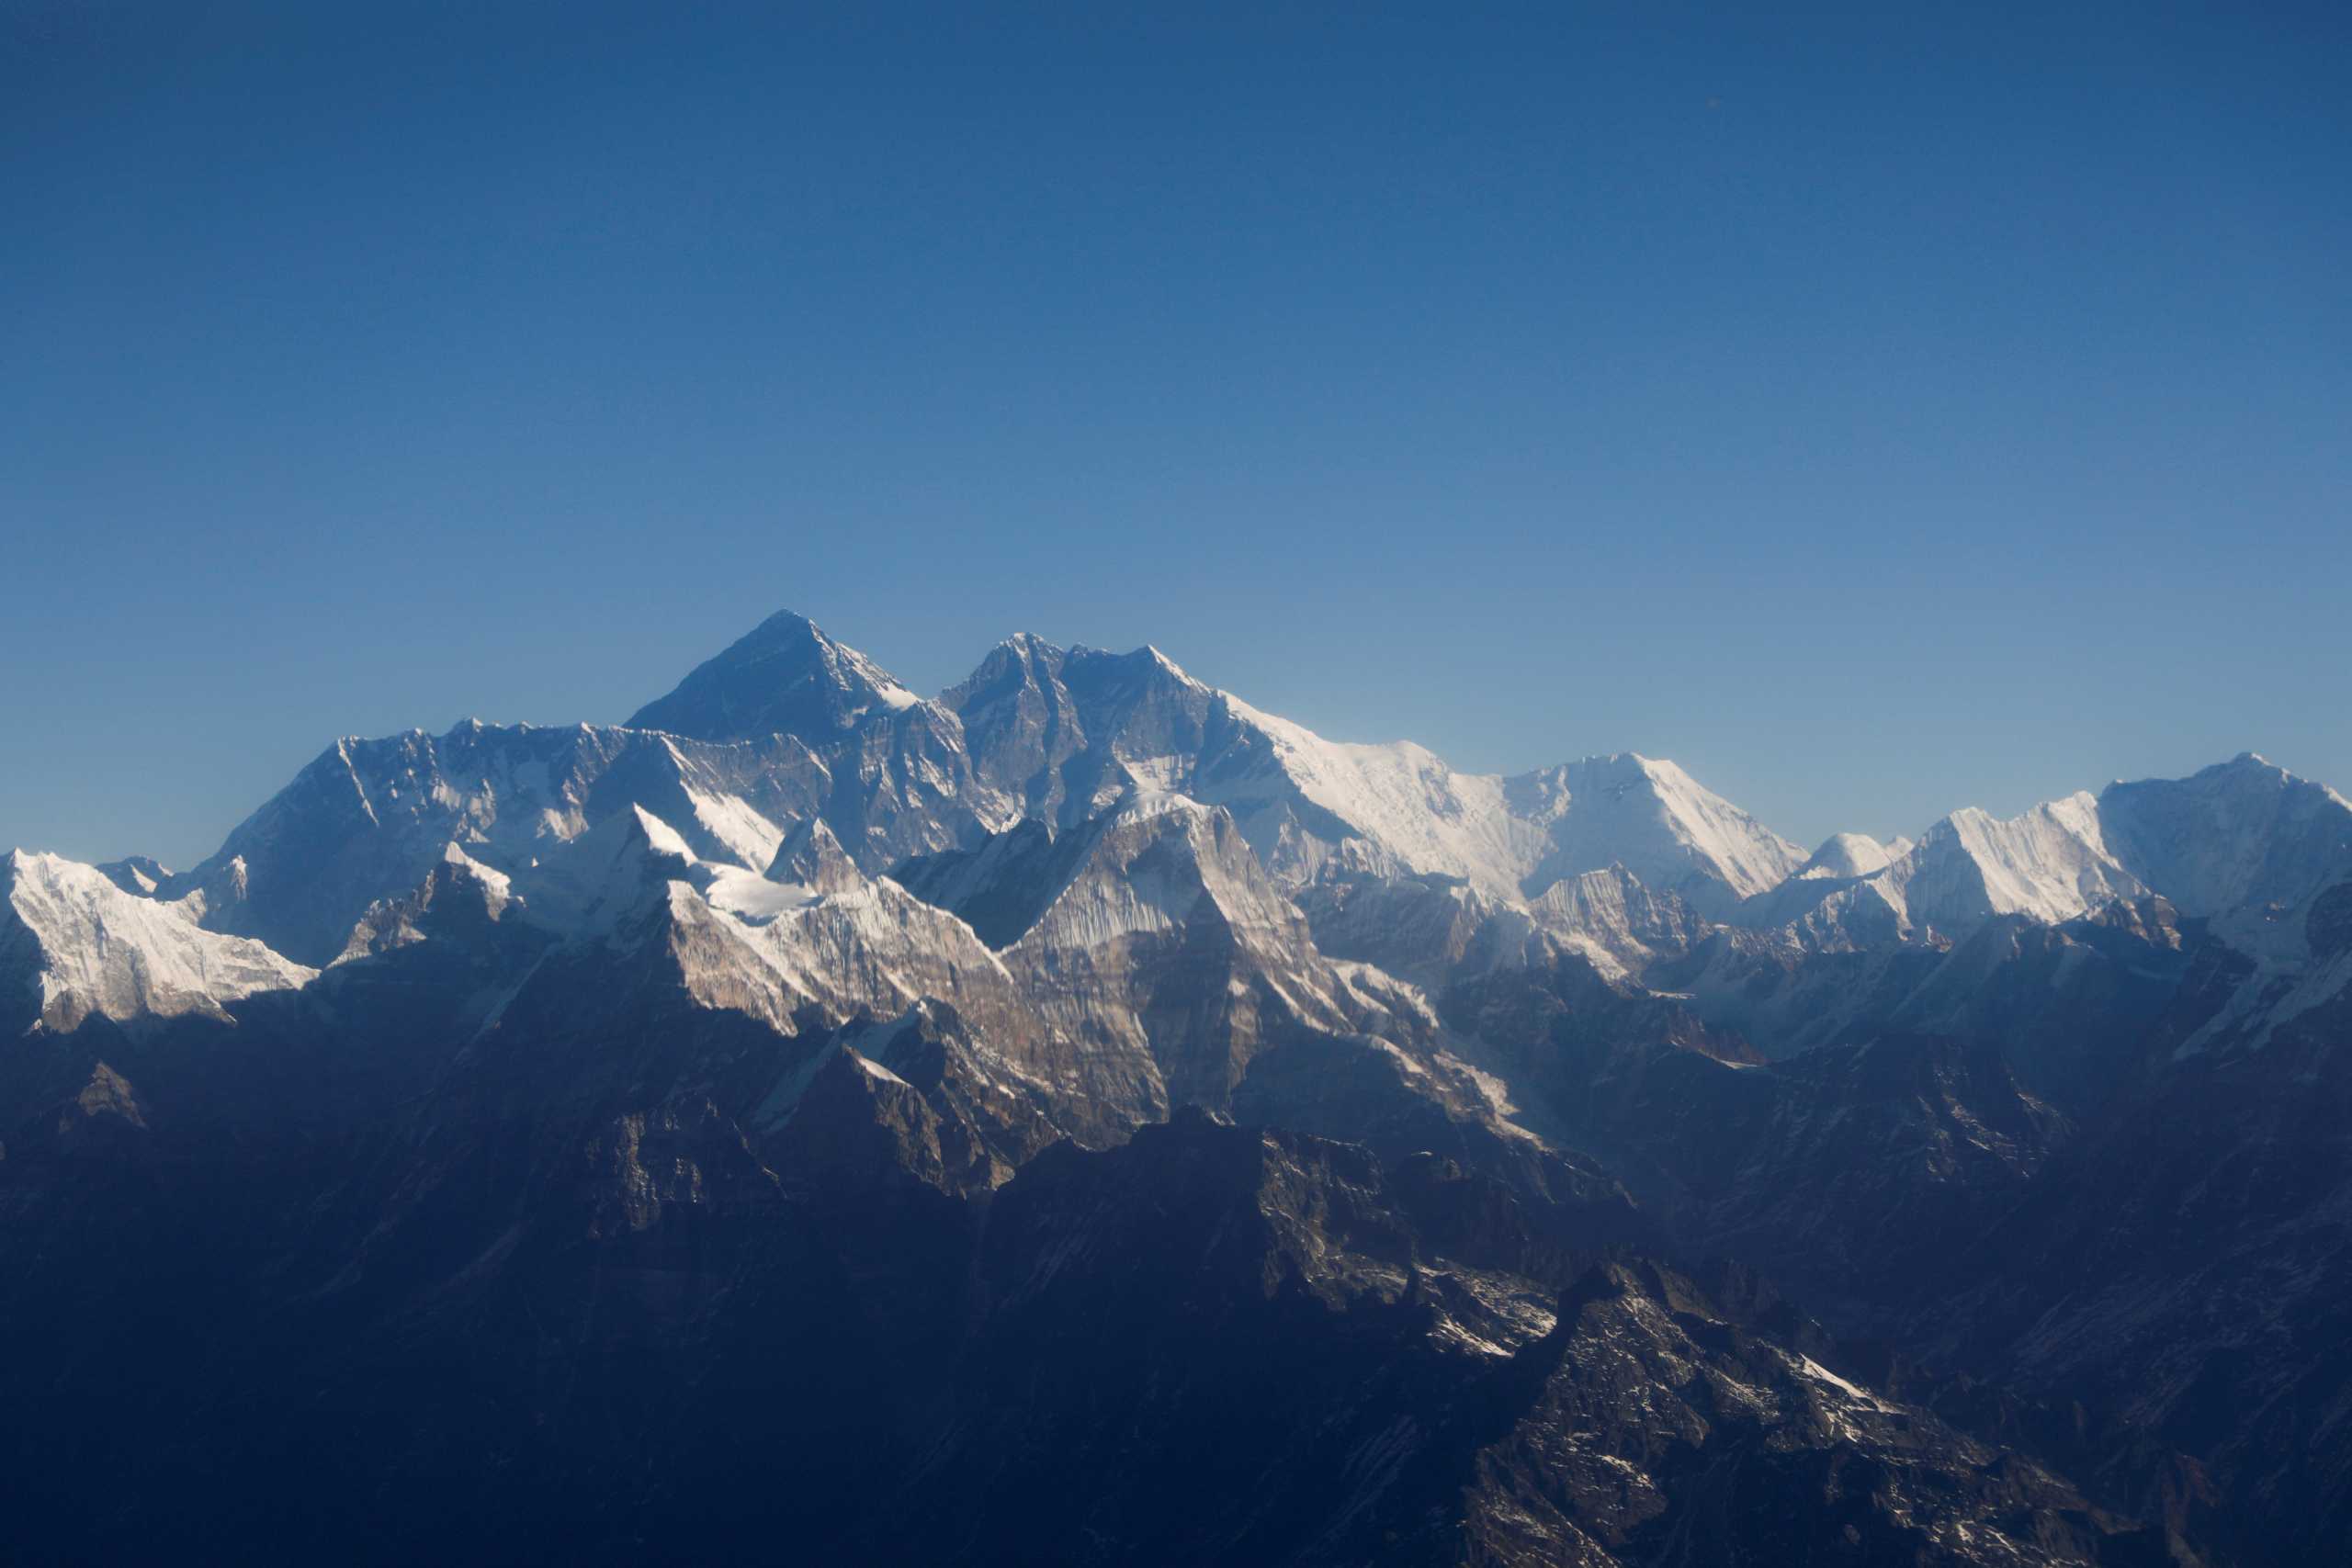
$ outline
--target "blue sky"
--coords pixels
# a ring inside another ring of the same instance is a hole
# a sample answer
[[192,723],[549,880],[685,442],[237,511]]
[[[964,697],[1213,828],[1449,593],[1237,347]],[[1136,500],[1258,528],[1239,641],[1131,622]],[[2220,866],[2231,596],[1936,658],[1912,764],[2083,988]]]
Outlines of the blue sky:
[[933,6],[753,7],[106,6],[32,3],[0,22],[0,843],[191,862],[334,736],[485,719],[616,720],[775,607],[797,607],[926,691],[958,678],[1002,635],[1164,649],[1199,675],[1339,739],[1416,738],[1465,767],[1512,770],[1603,750],[1668,755],[1792,837],[1910,829],[1965,803],[2005,811],[2113,777],[2182,773],[2245,749],[2352,787],[2352,26],[2343,6]]

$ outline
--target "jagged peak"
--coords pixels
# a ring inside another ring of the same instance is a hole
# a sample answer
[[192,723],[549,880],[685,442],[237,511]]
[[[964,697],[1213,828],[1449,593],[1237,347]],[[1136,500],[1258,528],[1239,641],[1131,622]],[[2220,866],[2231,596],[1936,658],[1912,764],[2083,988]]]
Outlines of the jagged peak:
[[1045,688],[1056,680],[1068,651],[1032,633],[1021,632],[998,642],[965,679],[944,691],[938,701],[943,706],[960,715],[1021,691]]
[[1025,660],[1048,659],[1058,657],[1066,650],[1041,635],[1021,630],[1003,639],[996,646]]
[[820,818],[811,817],[794,828],[786,837],[764,872],[765,880],[811,888],[820,893],[842,892],[863,886],[865,880],[831,827]]
[[1148,644],[1123,652],[1096,648],[1081,643],[1062,647],[1035,633],[1020,632],[999,642],[967,678],[943,694],[942,703],[956,712],[976,700],[997,694],[1017,673],[1023,682],[1041,686],[1066,676],[1086,685],[1100,686],[1107,678],[1114,685],[1160,685],[1203,694],[1227,695],[1195,679],[1156,646]]
[[416,888],[402,896],[379,899],[371,904],[353,927],[341,953],[327,967],[338,967],[454,931],[471,934],[499,923],[511,909],[527,907],[513,891],[510,876],[474,859],[455,840],[446,845],[440,858]]

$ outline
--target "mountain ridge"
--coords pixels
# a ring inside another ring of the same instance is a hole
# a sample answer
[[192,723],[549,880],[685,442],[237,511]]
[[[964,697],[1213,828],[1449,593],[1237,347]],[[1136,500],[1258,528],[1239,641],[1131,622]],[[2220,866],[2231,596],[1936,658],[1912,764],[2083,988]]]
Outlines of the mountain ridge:
[[[116,1362],[154,1408],[229,1410],[220,1451],[315,1487],[321,1532],[420,1480],[420,1452],[460,1453],[544,1534],[618,1556],[643,1528],[718,1552],[735,1518],[788,1519],[810,1550],[1003,1559],[1020,1527],[972,1489],[996,1474],[1025,1497],[1081,1473],[1101,1504],[1049,1521],[1059,1561],[1170,1560],[1182,1540],[1301,1561],[1679,1563],[1685,1540],[1943,1562],[2294,1562],[2352,1522],[2352,1437],[2326,1424],[2335,1300],[2352,1299],[2352,1258],[2321,1245],[2352,1192],[2335,1118],[2352,1074],[2352,804],[2248,753],[2182,779],[2109,784],[2006,818],[1957,810],[1906,841],[1838,834],[1809,854],[1668,762],[1625,751],[1506,776],[1460,773],[1420,746],[1336,743],[1194,679],[1169,657],[1008,638],[934,700],[788,614],[708,660],[637,716],[691,729],[481,724],[332,744],[189,870],[13,853],[0,875],[0,1234],[26,1267],[0,1283],[0,1325],[71,1348],[67,1382],[0,1370],[0,1393],[68,1441],[7,1440],[3,1483],[78,1499],[119,1543],[156,1521],[73,1477],[209,1462],[108,1403],[59,1404]],[[401,1524],[422,1548],[496,1533],[487,1494]],[[119,1305],[195,1294],[220,1353]],[[2269,1329],[2255,1343],[2173,1299],[2186,1277]],[[170,1495],[234,1557],[227,1488]],[[1224,1447],[1297,1490],[1287,1502],[1200,1457]],[[779,1493],[765,1464],[826,1483]],[[2292,1515],[2244,1524],[2284,1487]]]

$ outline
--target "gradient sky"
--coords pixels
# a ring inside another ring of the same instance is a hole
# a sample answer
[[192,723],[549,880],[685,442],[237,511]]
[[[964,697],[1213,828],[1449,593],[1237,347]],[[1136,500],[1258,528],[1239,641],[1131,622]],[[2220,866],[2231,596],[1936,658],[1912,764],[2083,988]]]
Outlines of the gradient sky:
[[794,606],[929,691],[1015,629],[1119,649],[1153,641],[1198,675],[1340,739],[1418,739],[1467,768],[1514,770],[1600,750],[1668,755],[1793,838],[1913,829],[1965,803],[2004,811],[2114,777],[2183,773],[2245,750],[2352,787],[2352,7],[1674,6],[695,7],[116,5],[31,2],[0,17],[0,843],[190,863],[335,736],[485,719],[617,720],[776,607]]

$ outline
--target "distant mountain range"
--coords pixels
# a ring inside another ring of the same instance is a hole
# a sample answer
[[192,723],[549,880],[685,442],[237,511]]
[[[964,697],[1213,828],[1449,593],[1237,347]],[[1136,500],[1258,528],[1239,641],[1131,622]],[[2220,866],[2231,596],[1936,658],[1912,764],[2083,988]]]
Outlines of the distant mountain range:
[[1166,656],[1005,640],[960,684],[924,699],[798,615],[776,615],[617,727],[485,726],[334,742],[192,869],[12,852],[0,874],[0,1323],[10,1344],[0,1492],[33,1560],[478,1557],[1303,1563],[2296,1563],[2335,1560],[2352,1528],[2352,802],[2246,753],[2186,779],[2111,784],[2002,820],[1964,809],[1891,844],[1841,833],[1808,854],[1665,761],[1617,754],[1508,777],[1458,773],[1419,746],[1334,743],[1193,679]]

